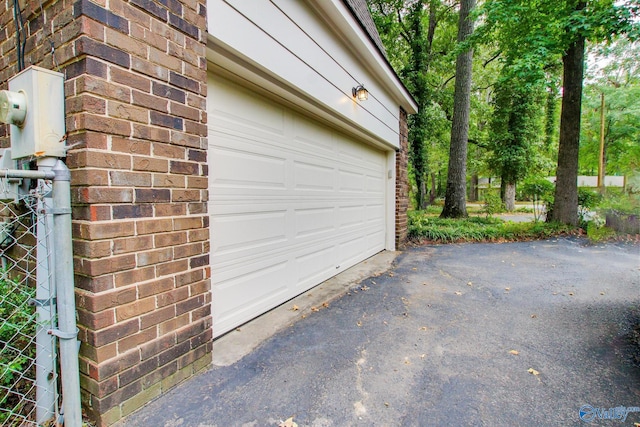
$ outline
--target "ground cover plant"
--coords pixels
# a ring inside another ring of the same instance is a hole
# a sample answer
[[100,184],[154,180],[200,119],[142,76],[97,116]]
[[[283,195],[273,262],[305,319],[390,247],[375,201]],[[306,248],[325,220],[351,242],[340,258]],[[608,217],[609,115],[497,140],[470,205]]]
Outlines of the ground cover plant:
[[461,242],[496,242],[541,239],[569,233],[573,231],[572,227],[557,223],[533,222],[523,222],[517,223],[490,216],[472,216],[462,219],[445,219],[419,211],[411,211],[409,215],[408,238],[413,242],[425,242],[425,241],[442,243]]

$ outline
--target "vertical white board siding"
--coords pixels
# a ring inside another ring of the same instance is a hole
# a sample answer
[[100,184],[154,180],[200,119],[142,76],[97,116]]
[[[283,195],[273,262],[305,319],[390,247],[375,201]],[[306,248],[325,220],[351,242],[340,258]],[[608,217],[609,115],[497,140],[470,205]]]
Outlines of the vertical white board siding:
[[209,198],[214,335],[219,336],[384,249],[388,233],[387,207],[393,204],[394,195],[388,189],[387,169],[388,153],[360,142],[285,106],[261,96],[217,75],[210,75],[208,80]]

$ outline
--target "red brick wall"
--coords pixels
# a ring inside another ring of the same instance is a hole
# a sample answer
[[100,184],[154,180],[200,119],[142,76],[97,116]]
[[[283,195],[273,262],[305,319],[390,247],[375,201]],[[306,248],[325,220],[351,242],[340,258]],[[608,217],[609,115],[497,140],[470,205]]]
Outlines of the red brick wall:
[[407,239],[407,210],[409,205],[408,160],[408,134],[407,113],[400,107],[400,148],[396,155],[396,235],[396,248],[401,249],[405,246]]
[[[27,38],[25,65],[36,65],[65,72],[66,120],[70,149],[66,162],[72,173],[73,230],[78,313],[81,339],[80,362],[83,403],[89,415],[103,425],[110,424],[210,363],[211,341],[209,243],[207,207],[206,46],[205,0],[69,0],[43,1],[44,15],[38,1],[20,1]],[[0,2],[0,89],[6,89],[8,79],[17,72],[13,2]],[[8,146],[8,129],[0,125],[0,145]],[[55,63],[51,56],[51,39],[55,47]]]

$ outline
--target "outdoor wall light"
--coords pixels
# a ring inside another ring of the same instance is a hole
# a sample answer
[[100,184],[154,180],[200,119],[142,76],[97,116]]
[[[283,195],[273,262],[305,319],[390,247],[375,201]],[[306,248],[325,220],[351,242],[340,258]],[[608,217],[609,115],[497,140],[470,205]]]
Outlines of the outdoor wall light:
[[368,99],[368,92],[366,88],[361,84],[359,84],[359,85],[353,88],[352,89],[352,93],[353,97],[361,101],[364,101]]

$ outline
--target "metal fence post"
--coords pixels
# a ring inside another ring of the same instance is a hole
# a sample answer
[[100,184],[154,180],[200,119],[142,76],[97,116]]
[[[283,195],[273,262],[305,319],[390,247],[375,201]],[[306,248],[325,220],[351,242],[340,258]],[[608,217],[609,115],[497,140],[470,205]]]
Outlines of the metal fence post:
[[[38,424],[42,424],[54,416],[56,399],[55,364],[55,338],[47,331],[55,327],[55,284],[52,270],[55,263],[53,259],[55,252],[52,246],[53,218],[51,214],[52,202],[51,185],[48,180],[41,179],[39,183],[39,194],[43,197],[38,197],[37,204],[37,233],[36,297],[33,302],[36,307],[37,320],[36,335],[36,420]],[[39,170],[50,170],[56,164],[57,158],[46,157],[38,160]]]
[[76,320],[72,241],[70,190],[70,171],[62,161],[58,160],[52,170],[55,174],[53,185],[53,196],[54,236],[56,257],[55,270],[55,277],[57,292],[58,322],[58,331],[51,331],[60,338],[60,357],[64,423],[65,427],[81,427],[82,421],[80,398],[80,388]]

